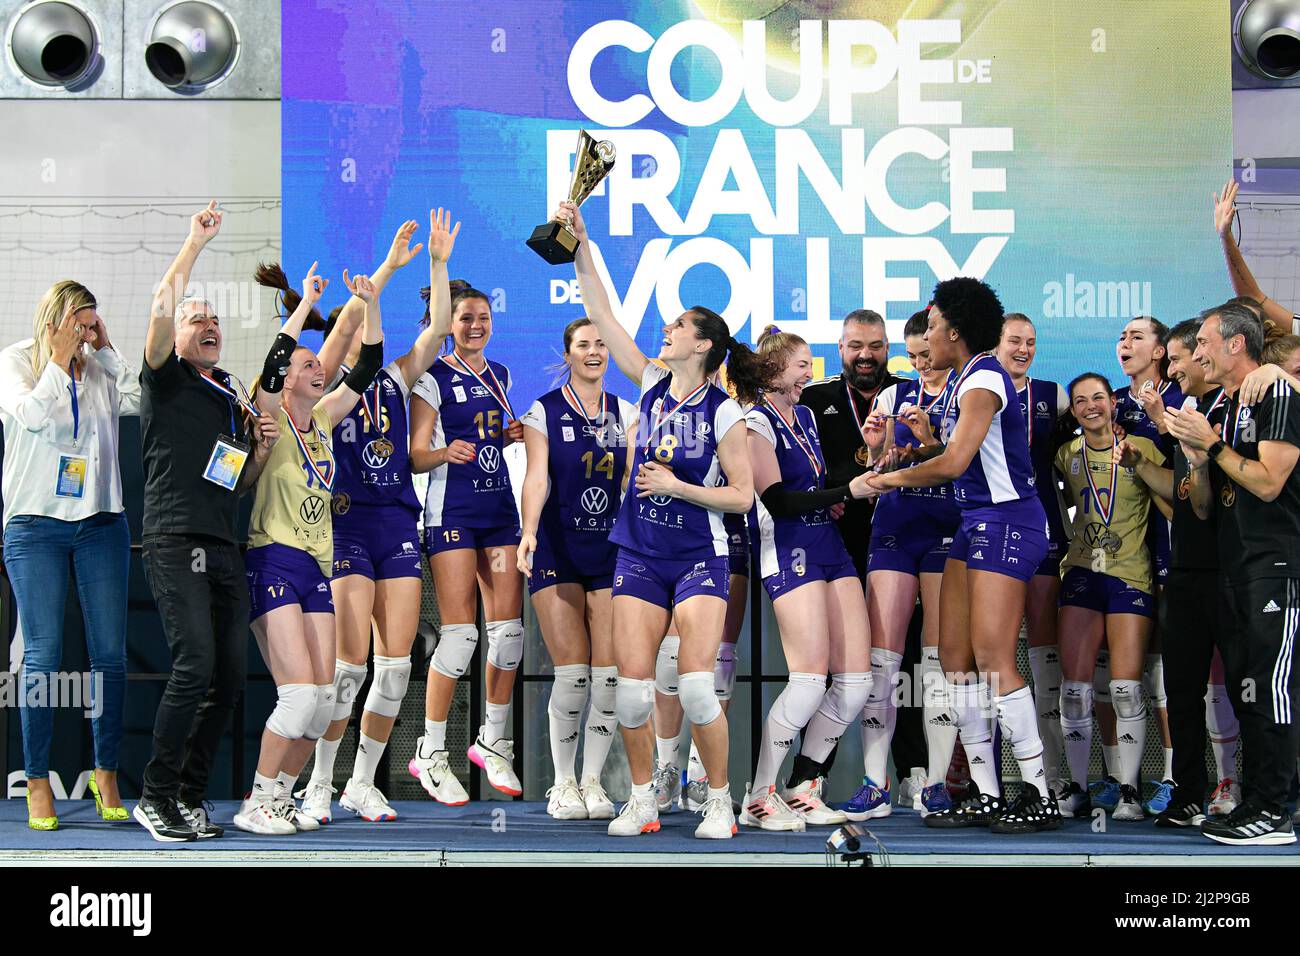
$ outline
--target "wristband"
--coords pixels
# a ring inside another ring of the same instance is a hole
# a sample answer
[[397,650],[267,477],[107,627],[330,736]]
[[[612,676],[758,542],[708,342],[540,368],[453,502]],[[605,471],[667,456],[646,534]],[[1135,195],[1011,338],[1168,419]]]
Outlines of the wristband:
[[1217,460],[1218,455],[1222,453],[1227,446],[1223,440],[1219,439],[1207,448],[1207,456],[1212,460]]

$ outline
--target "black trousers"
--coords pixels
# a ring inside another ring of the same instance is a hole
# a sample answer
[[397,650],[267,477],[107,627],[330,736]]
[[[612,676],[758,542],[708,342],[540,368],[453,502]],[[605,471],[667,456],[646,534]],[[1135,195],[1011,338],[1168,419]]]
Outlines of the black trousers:
[[1205,754],[1207,741],[1204,699],[1219,627],[1221,583],[1218,571],[1197,571],[1170,569],[1160,599],[1160,625],[1163,638],[1162,653],[1169,725],[1173,751],[1173,776],[1178,785],[1174,804],[1202,804],[1209,786]]
[[1296,698],[1295,641],[1300,614],[1300,578],[1260,578],[1237,584],[1223,583],[1221,591],[1223,612],[1219,645],[1225,668],[1225,683],[1241,726],[1243,799],[1251,805],[1276,813],[1282,812],[1296,767],[1298,736],[1294,702]]
[[180,797],[193,804],[204,799],[214,758],[245,684],[249,623],[249,599],[243,558],[237,546],[201,536],[163,535],[145,539],[142,550],[145,573],[159,611],[172,657],[172,670],[156,715],[153,754],[143,776],[143,796],[153,799]]

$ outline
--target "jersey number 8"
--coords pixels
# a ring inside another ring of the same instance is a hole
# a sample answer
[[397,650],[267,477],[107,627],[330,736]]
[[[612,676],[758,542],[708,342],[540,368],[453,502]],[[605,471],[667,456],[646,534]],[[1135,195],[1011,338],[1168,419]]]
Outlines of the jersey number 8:
[[676,436],[672,435],[666,435],[661,440],[654,452],[655,458],[661,462],[665,463],[669,463],[673,460],[674,449],[678,446],[679,442]]

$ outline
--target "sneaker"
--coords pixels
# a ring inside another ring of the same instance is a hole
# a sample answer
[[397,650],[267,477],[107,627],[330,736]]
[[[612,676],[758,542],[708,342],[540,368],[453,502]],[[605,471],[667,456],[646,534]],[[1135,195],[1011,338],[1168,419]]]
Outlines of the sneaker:
[[658,810],[660,814],[675,812],[674,804],[679,800],[682,791],[681,774],[680,769],[670,764],[665,765],[656,763],[652,779]]
[[[340,803],[344,809],[351,811],[367,822],[389,822],[397,819],[396,813],[377,786],[372,783],[350,778],[346,784]],[[303,812],[307,812],[307,805],[304,801]]]
[[307,815],[300,810],[290,794],[273,799],[273,812],[277,813],[291,824],[297,832],[312,832],[320,829],[321,823],[314,818]]
[[221,837],[224,833],[224,828],[211,822],[210,814],[211,804],[205,800],[192,805],[179,797],[176,802],[178,810],[186,822],[197,835],[198,839],[209,839]]
[[1190,803],[1181,804],[1173,803],[1159,815],[1155,822],[1155,826],[1161,828],[1181,828],[1198,827],[1205,821],[1206,817],[1199,805]]
[[318,824],[325,825],[330,823],[332,819],[332,796],[336,792],[334,788],[326,783],[311,778],[305,788],[297,792],[294,796],[303,801],[299,812],[315,820]]
[[256,798],[249,796],[242,803],[239,811],[234,817],[235,826],[249,833],[261,835],[291,835],[297,832],[294,823],[283,815],[283,804],[270,798]]
[[1006,834],[1034,833],[1061,828],[1062,820],[1057,801],[1051,790],[1044,796],[1031,784],[1024,784],[1021,793],[998,815],[989,822],[990,832]]
[[547,812],[551,817],[561,820],[581,820],[589,818],[585,801],[574,780],[568,779],[559,781],[547,791],[546,795],[548,799]]
[[747,790],[739,822],[745,825],[771,831],[786,831],[801,832],[806,829],[805,820],[782,800],[781,796],[777,793],[775,785],[771,785],[764,791],[760,791],[757,795]]
[[1092,805],[1108,811],[1113,811],[1118,803],[1120,796],[1120,784],[1114,777],[1108,775],[1102,781],[1098,781],[1090,785],[1089,794]]
[[449,754],[447,750],[432,751],[426,756],[425,737],[421,737],[417,742],[416,752],[407,765],[409,773],[417,779],[428,795],[440,803],[450,806],[460,806],[468,803],[469,797],[463,786],[451,771],[449,765]]
[[1220,781],[1211,795],[1207,809],[1208,816],[1229,816],[1242,802],[1240,785],[1230,778],[1226,778]]
[[900,781],[898,785],[897,805],[902,806],[910,806],[917,811],[921,810],[921,794],[926,785],[926,773],[924,768],[913,767],[909,776]]
[[158,842],[187,842],[197,840],[199,835],[190,825],[178,809],[177,802],[171,798],[155,799],[144,797],[139,800],[133,811],[133,816],[150,834]]
[[830,807],[822,800],[823,778],[818,777],[801,782],[793,788],[785,790],[781,795],[787,806],[802,818],[807,825],[838,825],[846,822],[847,817],[840,811]]
[[707,799],[700,813],[703,819],[695,831],[695,837],[702,839],[731,839],[738,831],[732,802],[728,796]]
[[617,837],[628,836],[636,836],[646,833],[652,833],[660,830],[659,816],[656,802],[653,795],[648,798],[640,797],[634,792],[624,806],[620,814],[610,822],[607,828],[608,835]]
[[1137,790],[1131,786],[1126,784],[1119,787],[1120,796],[1119,800],[1111,814],[1113,821],[1140,821],[1145,819],[1146,814],[1140,801]]
[[963,797],[949,809],[924,816],[923,821],[926,826],[937,828],[964,828],[980,826],[988,826],[993,818],[1002,813],[1004,805],[1000,797],[980,792],[977,785],[971,780]]
[[682,789],[678,801],[678,805],[680,809],[691,812],[699,812],[707,801],[708,782],[706,778],[701,780],[688,780]]
[[864,776],[862,785],[852,798],[839,806],[848,821],[858,822],[888,816],[892,812],[888,779],[882,788]]
[[1246,803],[1240,806],[1226,818],[1207,818],[1201,825],[1201,833],[1210,839],[1228,845],[1278,845],[1296,843],[1294,826],[1290,818],[1284,814],[1274,814]]
[[580,790],[585,806],[588,820],[606,820],[613,819],[615,815],[615,805],[609,797],[599,780],[587,780],[581,785]]
[[1069,781],[1058,793],[1058,807],[1060,815],[1064,818],[1086,817],[1091,813],[1092,803],[1088,794],[1077,782]]
[[1157,815],[1164,812],[1171,803],[1177,784],[1171,780],[1165,780],[1157,783],[1151,782],[1155,789],[1152,795],[1144,805],[1144,808],[1148,814]]
[[948,810],[953,807],[953,802],[945,783],[941,783],[924,787],[919,796],[920,812],[923,817]]
[[483,728],[481,728],[478,737],[467,751],[467,755],[472,762],[486,772],[489,784],[495,789],[511,796],[522,796],[522,786],[513,768],[513,741],[507,738],[498,739],[489,747],[483,737]]

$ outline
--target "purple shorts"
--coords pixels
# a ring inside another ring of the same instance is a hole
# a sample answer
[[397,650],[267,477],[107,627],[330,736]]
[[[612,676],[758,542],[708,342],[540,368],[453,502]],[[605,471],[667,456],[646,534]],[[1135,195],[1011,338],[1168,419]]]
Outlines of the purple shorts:
[[897,571],[914,576],[924,573],[942,573],[953,540],[951,536],[879,533],[873,532],[868,553],[868,573],[879,570]]
[[730,574],[745,577],[749,577],[749,566],[750,556],[748,535],[732,534],[729,537],[729,547],[728,562]]
[[519,525],[511,525],[492,528],[469,528],[461,526],[437,526],[424,528],[423,550],[425,554],[431,556],[444,552],[463,549],[483,549],[497,547],[517,547],[521,536]]
[[333,576],[337,578],[349,575],[360,575],[372,580],[384,580],[406,577],[422,578],[422,568],[417,521],[410,511],[398,508],[361,508],[353,506],[345,515],[335,515],[333,521],[334,547]]
[[954,537],[948,558],[965,562],[969,570],[987,571],[997,573],[1027,582],[1043,561],[1048,551],[1047,537],[1044,529],[987,520],[979,521],[963,519],[962,525]]
[[846,553],[841,560],[828,564],[809,562],[791,566],[763,578],[762,582],[770,599],[774,600],[791,592],[802,585],[817,581],[829,582],[842,578],[858,579],[857,569]]
[[628,595],[668,610],[694,596],[705,594],[727,600],[729,592],[730,569],[728,557],[712,557],[699,561],[676,561],[644,554],[620,547],[614,571],[613,596]]
[[1034,576],[1047,576],[1055,578],[1060,578],[1060,566],[1068,547],[1067,543],[1049,537],[1047,554],[1034,573]]
[[315,559],[306,552],[299,549],[273,543],[248,550],[245,555],[246,576],[250,593],[250,621],[254,621],[270,611],[286,605],[299,605],[304,613],[334,613],[334,607],[329,581],[322,573]]
[[574,583],[580,584],[585,592],[607,589],[612,587],[616,549],[611,548],[609,561],[601,566],[587,569],[590,573],[584,573],[572,561],[566,549],[557,550],[552,546],[549,536],[539,529],[536,548],[532,557],[532,571],[527,580],[529,593],[534,594],[551,586]]
[[1155,618],[1155,599],[1151,594],[1135,588],[1118,578],[1080,567],[1070,567],[1064,575],[1059,600],[1060,606],[1070,606],[1083,608],[1106,614],[1132,614]]

